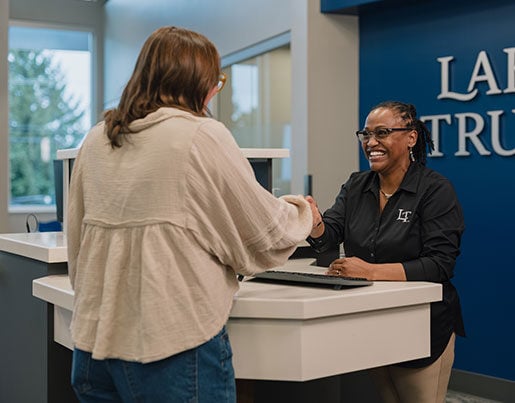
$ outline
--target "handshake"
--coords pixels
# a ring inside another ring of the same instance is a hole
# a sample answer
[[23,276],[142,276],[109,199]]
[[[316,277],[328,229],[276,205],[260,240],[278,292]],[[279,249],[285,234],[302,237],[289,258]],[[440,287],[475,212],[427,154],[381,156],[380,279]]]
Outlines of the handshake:
[[323,235],[325,229],[323,221],[322,216],[319,210],[316,202],[313,197],[308,195],[309,196],[305,196],[305,199],[310,205],[313,218],[313,223],[312,230],[310,234],[311,238],[317,238]]

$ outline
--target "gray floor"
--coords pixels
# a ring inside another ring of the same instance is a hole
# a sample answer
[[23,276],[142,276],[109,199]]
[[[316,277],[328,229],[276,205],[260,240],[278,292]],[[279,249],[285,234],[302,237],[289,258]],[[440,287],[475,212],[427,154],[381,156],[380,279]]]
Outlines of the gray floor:
[[449,390],[446,397],[446,403],[503,403],[498,401],[494,400],[487,399],[480,397],[455,391]]

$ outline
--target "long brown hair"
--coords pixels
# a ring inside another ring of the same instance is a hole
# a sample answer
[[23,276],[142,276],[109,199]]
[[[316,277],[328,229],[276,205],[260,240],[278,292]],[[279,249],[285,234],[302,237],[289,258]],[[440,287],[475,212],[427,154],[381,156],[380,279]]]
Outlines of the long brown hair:
[[107,111],[104,116],[105,120],[107,135],[113,148],[122,146],[122,140],[130,131],[129,126],[132,121],[142,118],[162,107],[176,107],[190,112],[198,116],[205,116],[207,112],[204,103],[208,94],[217,83],[220,72],[220,57],[213,43],[201,34],[185,29],[171,26],[160,28],[153,32],[144,43],[139,55],[133,72],[122,94],[118,107]]

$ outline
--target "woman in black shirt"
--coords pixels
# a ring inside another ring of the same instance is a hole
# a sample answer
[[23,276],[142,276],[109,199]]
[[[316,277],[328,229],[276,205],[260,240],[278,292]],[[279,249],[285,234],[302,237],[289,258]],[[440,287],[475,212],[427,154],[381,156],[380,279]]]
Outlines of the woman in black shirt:
[[[385,402],[444,402],[453,361],[455,334],[465,336],[458,295],[450,280],[454,274],[455,261],[460,252],[460,241],[464,226],[462,210],[452,185],[446,178],[425,166],[427,152],[433,149],[430,133],[425,124],[418,119],[413,105],[388,100],[374,107],[367,116],[365,128],[356,133],[370,165],[370,171],[353,173],[341,189],[333,206],[318,219],[307,241],[319,252],[323,252],[344,242],[346,257],[337,259],[331,263],[327,274],[366,278],[372,280],[413,281],[427,281],[441,283],[443,287],[443,300],[431,304],[431,357],[372,370]],[[314,200],[308,196],[307,200],[316,205]]]

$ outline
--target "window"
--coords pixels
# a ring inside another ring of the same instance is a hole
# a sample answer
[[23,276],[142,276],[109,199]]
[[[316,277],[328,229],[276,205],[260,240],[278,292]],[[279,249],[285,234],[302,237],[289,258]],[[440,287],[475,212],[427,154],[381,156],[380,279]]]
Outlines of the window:
[[[227,83],[222,92],[218,94],[217,116],[228,128],[232,133],[241,148],[284,148],[291,149],[291,64],[289,36],[285,36],[280,42],[288,42],[264,51],[259,48],[260,54],[249,56],[248,50],[240,61],[233,54],[229,63],[222,61],[223,69],[227,76]],[[291,193],[291,160],[289,158],[273,160],[273,191],[276,196]]]
[[92,123],[91,93],[92,89],[92,32],[36,27],[12,24],[9,29],[9,50],[8,54],[9,76],[9,119],[10,211],[51,211],[55,209],[55,193],[53,167],[57,149],[77,147]]

